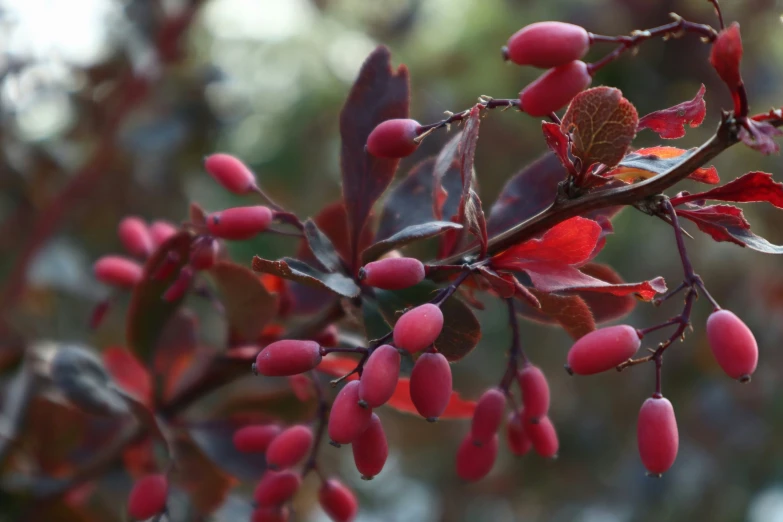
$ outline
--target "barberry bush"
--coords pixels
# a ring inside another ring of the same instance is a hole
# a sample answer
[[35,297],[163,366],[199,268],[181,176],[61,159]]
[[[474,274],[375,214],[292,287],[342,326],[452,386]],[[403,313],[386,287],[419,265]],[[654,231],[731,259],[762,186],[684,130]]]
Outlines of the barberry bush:
[[[236,205],[207,210],[196,200],[179,223],[126,216],[116,226],[123,252],[107,252],[94,261],[94,277],[113,291],[94,308],[89,327],[100,332],[107,315],[120,311],[127,335],[101,354],[79,343],[62,343],[30,356],[12,384],[3,410],[15,427],[39,394],[54,394],[73,409],[65,421],[83,424],[85,434],[71,456],[79,464],[45,473],[25,465],[24,454],[12,461],[3,489],[18,497],[48,502],[84,496],[121,461],[123,472],[133,479],[115,519],[186,520],[179,507],[186,497],[198,520],[224,508],[229,489],[236,488],[230,520],[269,521],[299,520],[298,511],[310,496],[332,521],[350,522],[361,512],[361,496],[351,485],[358,476],[382,488],[397,417],[383,415],[390,409],[430,423],[449,423],[461,440],[452,445],[451,477],[468,483],[488,480],[503,454],[529,461],[574,458],[580,437],[558,432],[557,401],[578,401],[580,413],[589,417],[592,397],[564,398],[547,378],[559,371],[587,384],[619,372],[651,375],[623,392],[639,409],[635,433],[639,458],[634,474],[664,477],[678,466],[680,406],[667,396],[667,361],[684,355],[694,330],[703,330],[716,365],[725,373],[726,394],[755,384],[752,378],[768,350],[743,320],[744,311],[714,298],[688,252],[709,241],[731,243],[745,256],[783,254],[783,248],[755,233],[737,203],[760,203],[783,209],[783,185],[762,171],[717,173],[712,160],[741,147],[765,156],[779,153],[783,108],[754,112],[742,75],[743,49],[739,24],[727,21],[715,0],[716,20],[690,21],[676,15],[649,29],[616,28],[620,36],[595,34],[587,27],[553,21],[532,23],[498,42],[497,66],[539,68],[539,76],[507,99],[481,95],[473,106],[430,123],[410,110],[410,71],[380,45],[362,64],[339,115],[341,198],[301,214],[278,202],[264,182],[239,156],[206,150],[202,175],[211,190],[231,193]],[[678,46],[680,37],[701,39],[705,51],[693,60],[709,64],[731,103],[722,110],[706,108],[704,86],[682,103],[643,115],[604,72],[613,62],[644,59],[645,44],[660,38]],[[537,146],[549,152],[507,180],[494,203],[481,198],[475,159],[482,130],[499,118],[526,118],[541,126]],[[668,227],[672,245],[658,254],[677,258],[682,273],[659,275],[651,258],[640,281],[627,283],[616,269],[595,259],[612,241],[613,225],[634,211],[647,218],[635,233],[644,242],[645,227]],[[505,353],[491,386],[460,388],[453,374],[483,350]],[[266,236],[292,237],[296,244],[284,258],[230,256],[230,246]],[[554,324],[572,338],[556,356],[540,357],[537,338],[525,334],[528,323]],[[478,346],[485,328],[475,313],[490,305],[500,309],[508,340],[503,346]],[[224,321],[226,328],[218,349],[201,346],[197,313]],[[259,392],[221,401],[212,394],[248,377]],[[713,126],[713,135],[697,147],[669,145],[698,126]],[[635,307],[660,307],[669,318],[643,325],[631,313]],[[445,135],[440,152],[427,158],[420,149]],[[350,469],[333,466],[335,453],[353,463]],[[413,166],[400,173],[401,158],[414,157]],[[591,462],[591,474],[599,475],[605,463]],[[189,415],[196,402],[205,416]],[[692,239],[682,223],[695,224]],[[284,380],[276,393],[261,393]]]

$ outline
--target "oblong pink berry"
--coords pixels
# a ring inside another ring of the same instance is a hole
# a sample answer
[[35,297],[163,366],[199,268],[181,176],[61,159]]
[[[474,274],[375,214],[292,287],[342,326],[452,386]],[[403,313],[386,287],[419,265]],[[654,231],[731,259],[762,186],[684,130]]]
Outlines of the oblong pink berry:
[[673,464],[677,455],[679,442],[677,425],[673,407],[669,400],[662,397],[653,397],[647,399],[643,404],[640,411],[637,424],[637,435],[639,452],[642,462],[649,473],[658,475],[667,471]]
[[178,233],[178,228],[173,224],[166,221],[159,220],[152,223],[149,228],[150,235],[153,243],[153,247],[157,248],[164,243],[170,238]]
[[531,116],[543,117],[566,106],[574,96],[589,86],[592,79],[584,62],[577,60],[550,70],[546,72],[523,89],[519,94],[522,110]]
[[471,430],[473,441],[481,444],[489,442],[495,435],[502,421],[506,403],[506,395],[499,388],[492,388],[483,393],[478,401],[472,417]]
[[313,440],[313,435],[312,431],[308,426],[300,425],[296,425],[284,430],[276,437],[270,443],[266,453],[266,459],[271,468],[282,469],[294,466],[306,456],[312,446]]
[[370,408],[359,406],[359,381],[351,381],[344,386],[335,399],[329,416],[328,427],[328,434],[331,440],[338,444],[348,444],[353,442],[366,430],[370,423],[372,412]]
[[420,125],[417,121],[410,119],[391,119],[383,122],[376,126],[367,138],[367,151],[374,156],[384,158],[400,158],[405,157],[411,154],[417,149],[418,145],[414,140],[416,138]]
[[526,418],[530,420],[535,420],[546,415],[548,412],[550,404],[550,391],[546,377],[539,367],[532,365],[527,365],[518,372],[518,380],[522,394],[522,401]]
[[506,432],[507,443],[510,450],[514,455],[522,456],[528,453],[532,447],[532,443],[529,438],[525,430],[523,419],[524,412],[510,412],[507,419]]
[[396,323],[393,332],[394,345],[413,354],[423,350],[431,345],[441,333],[444,322],[443,314],[439,307],[430,303],[425,303],[403,314]]
[[150,255],[153,249],[153,241],[148,226],[141,218],[134,216],[129,216],[122,219],[118,227],[118,235],[124,247],[131,255],[139,257],[146,257]]
[[450,400],[452,391],[452,372],[447,359],[441,353],[425,353],[420,356],[414,365],[410,379],[410,397],[418,412],[428,421],[433,422],[444,412]]
[[463,439],[456,455],[456,467],[457,475],[462,479],[468,481],[477,481],[485,477],[491,470],[497,457],[498,445],[498,437],[495,433],[486,443],[479,445],[475,445],[471,433]]
[[638,349],[641,343],[637,332],[633,327],[626,325],[619,325],[599,329],[589,333],[578,340],[569,351],[567,359],[569,369],[574,373],[582,375],[588,375],[610,370],[631,357]]
[[417,284],[423,280],[425,276],[425,269],[423,263],[417,259],[406,257],[401,257],[397,258],[389,258],[369,263],[361,269],[359,275],[364,284],[381,289],[394,290],[404,289]]
[[166,506],[168,494],[168,481],[165,475],[161,474],[153,474],[142,477],[135,483],[129,495],[128,502],[128,513],[134,519],[145,520],[163,512]]
[[103,283],[113,286],[124,288],[131,288],[141,281],[143,277],[143,269],[140,264],[132,260],[120,256],[111,255],[102,257],[96,261],[93,267],[96,278]]
[[709,345],[717,361],[726,374],[733,378],[746,382],[750,380],[751,374],[755,371],[758,361],[758,347],[754,335],[746,325],[733,312],[726,310],[719,310],[712,313],[707,320],[706,332]]
[[562,22],[546,21],[531,24],[519,30],[509,38],[505,52],[507,59],[519,65],[529,65],[542,68],[548,68],[560,66],[583,57],[589,49],[589,35],[585,29],[576,25]]
[[289,500],[296,492],[301,484],[301,478],[299,474],[289,470],[281,471],[267,470],[254,490],[253,498],[261,507],[273,506],[277,506]]
[[358,438],[353,441],[352,446],[354,461],[358,471],[362,474],[363,479],[368,480],[379,474],[383,468],[388,456],[388,443],[379,417],[373,413],[368,427]]
[[544,416],[535,423],[527,421],[524,423],[525,432],[531,443],[535,451],[541,456],[547,458],[556,458],[559,447],[559,442],[555,428],[549,417]]
[[210,214],[207,219],[207,226],[211,234],[216,237],[232,240],[242,240],[251,238],[267,229],[273,218],[273,213],[267,206],[260,206],[237,207]]
[[251,170],[239,159],[231,155],[223,153],[217,153],[207,157],[204,162],[205,168],[209,174],[225,188],[230,191],[237,194],[245,194],[251,191],[255,187],[256,183],[255,177]]
[[256,371],[267,376],[290,376],[308,371],[316,367],[321,361],[320,347],[315,341],[299,340],[281,340],[268,345],[256,356]]
[[251,425],[245,426],[235,431],[232,441],[234,446],[239,452],[246,453],[265,453],[267,449],[272,441],[282,430],[279,426],[272,424],[264,425]]
[[330,518],[336,522],[351,522],[356,516],[358,509],[358,502],[353,492],[339,481],[335,479],[329,479],[323,483],[319,490],[319,502],[321,506]]
[[393,395],[398,382],[401,360],[401,356],[397,349],[389,345],[382,345],[375,349],[365,363],[360,380],[359,393],[360,398],[368,407],[375,408],[385,404]]

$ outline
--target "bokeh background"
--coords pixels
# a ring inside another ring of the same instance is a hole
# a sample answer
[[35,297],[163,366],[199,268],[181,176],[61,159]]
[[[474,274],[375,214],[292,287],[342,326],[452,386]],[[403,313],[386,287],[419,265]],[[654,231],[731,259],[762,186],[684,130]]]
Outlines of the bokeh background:
[[[303,217],[340,197],[338,113],[363,59],[379,42],[391,47],[394,62],[407,64],[411,73],[413,118],[426,123],[471,105],[479,94],[511,98],[539,72],[503,64],[498,50],[512,32],[533,21],[556,19],[580,24],[596,34],[618,34],[666,23],[672,10],[690,20],[716,24],[711,5],[704,0],[550,0],[211,0],[204,2],[137,0],[0,0],[0,313],[4,317],[3,359],[12,359],[16,347],[39,340],[84,342],[101,349],[124,340],[121,305],[96,333],[86,327],[91,309],[108,291],[93,280],[90,266],[99,255],[120,250],[115,224],[126,214],[181,221],[191,200],[212,211],[240,202],[216,187],[200,167],[203,156],[215,151],[234,153],[254,168],[266,190]],[[333,453],[326,463],[356,488],[362,502],[360,521],[532,521],[618,522],[676,520],[783,522],[783,260],[726,243],[718,244],[686,224],[695,237],[688,242],[692,260],[716,299],[744,319],[757,335],[762,360],[751,384],[744,386],[726,378],[711,358],[702,327],[711,307],[700,301],[694,314],[694,333],[666,354],[663,390],[676,407],[681,437],[680,453],[673,469],[662,480],[647,478],[636,452],[635,424],[638,408],[654,387],[652,366],[587,378],[569,378],[561,369],[570,340],[561,330],[523,322],[523,342],[528,354],[548,372],[553,390],[552,416],[562,441],[559,459],[550,463],[533,455],[516,460],[503,448],[491,476],[477,484],[463,485],[454,474],[453,457],[468,422],[429,423],[391,411],[381,412],[392,445],[388,466],[376,480],[363,483],[352,469],[350,452]],[[731,100],[707,62],[708,47],[688,34],[677,41],[653,41],[602,71],[593,83],[618,86],[643,114],[690,99],[704,82],[709,115],[700,129],[692,129],[676,146],[694,147],[707,138]],[[783,0],[724,1],[725,16],[741,23],[745,48],[743,71],[753,109],[760,111],[783,104]],[[671,231],[659,221],[627,209],[614,220],[615,231],[598,260],[611,264],[630,282],[664,275],[672,288],[682,275]],[[511,111],[491,113],[482,124],[476,163],[485,208],[509,176],[545,150],[538,121]],[[485,332],[479,348],[454,367],[456,387],[471,399],[500,378],[509,337],[503,308],[490,300],[480,316]],[[714,161],[724,181],[754,169],[772,172],[783,181],[782,161],[737,146]],[[270,258],[290,254],[295,246],[289,239],[263,237],[230,247],[233,258],[247,264],[255,253]],[[745,208],[756,233],[783,244],[780,211],[766,205]],[[641,303],[627,321],[638,326],[652,325],[680,312],[678,299],[657,308]],[[314,485],[297,502],[298,520],[327,521],[314,502]],[[444,133],[428,138],[417,153],[402,163],[399,176],[420,159],[437,152],[448,136]],[[95,520],[113,520],[106,499],[96,495]],[[636,145],[657,145],[656,135],[643,131]],[[231,521],[229,505],[214,519]],[[599,58],[610,47],[600,47],[588,56]],[[204,327],[204,343],[216,338]],[[241,505],[241,490],[230,501]]]

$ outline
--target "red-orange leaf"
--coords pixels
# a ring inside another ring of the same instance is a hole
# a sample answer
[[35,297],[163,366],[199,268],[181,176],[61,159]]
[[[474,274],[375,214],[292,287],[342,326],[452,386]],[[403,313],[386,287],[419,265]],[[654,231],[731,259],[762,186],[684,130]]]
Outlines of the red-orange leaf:
[[[453,391],[452,392],[448,405],[445,410],[438,418],[439,420],[456,419],[466,419],[472,417],[476,405],[475,401],[470,401],[463,399],[457,392]],[[404,377],[399,379],[394,393],[387,405],[401,412],[418,415],[418,411],[411,400],[410,395],[410,379]]]
[[[315,369],[330,376],[338,378],[348,374],[354,370],[358,364],[358,360],[348,357],[335,354],[330,354],[323,358],[321,362]],[[357,374],[352,374],[347,379],[347,381],[359,379]]]
[[715,200],[737,202],[767,202],[778,208],[783,208],[783,184],[776,182],[772,179],[772,174],[760,172],[750,172],[724,185],[705,192],[694,194],[688,194],[672,198],[672,204],[676,206],[687,202],[701,200]]
[[552,262],[570,265],[578,264],[586,261],[594,250],[602,231],[601,226],[594,221],[580,217],[574,217],[555,226],[545,233],[541,239],[533,239],[512,247],[494,257],[492,263],[494,268],[515,270],[530,261]]
[[126,392],[150,408],[152,402],[152,383],[150,375],[148,371],[131,352],[124,348],[118,347],[111,347],[104,350],[102,354],[103,362],[108,372],[120,387]]
[[721,78],[728,86],[732,91],[736,91],[742,83],[740,68],[740,64],[743,53],[742,40],[741,40],[739,24],[735,22],[719,33],[713,45],[709,60]]
[[572,154],[582,160],[583,167],[587,167],[595,163],[602,163],[611,167],[617,164],[625,155],[636,133],[638,122],[638,114],[635,107],[624,97],[619,89],[602,86],[583,91],[573,99],[561,123],[562,132],[572,134]]
[[[611,177],[628,182],[647,179],[666,171],[686,158],[680,157],[686,154],[691,154],[694,149],[688,150],[666,146],[657,146],[655,147],[643,148],[629,154],[621,161],[617,167],[604,174],[605,177]],[[687,177],[692,180],[708,184],[716,184],[720,182],[717,170],[714,166],[697,169]]]

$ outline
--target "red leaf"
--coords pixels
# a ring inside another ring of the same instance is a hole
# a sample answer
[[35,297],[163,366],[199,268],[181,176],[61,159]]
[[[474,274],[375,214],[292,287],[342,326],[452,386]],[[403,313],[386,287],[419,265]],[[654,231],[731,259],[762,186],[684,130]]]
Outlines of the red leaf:
[[671,203],[676,206],[685,203],[698,200],[715,200],[737,202],[767,202],[778,208],[783,208],[783,184],[773,181],[772,174],[760,172],[750,172],[720,187],[704,192],[696,194],[689,194],[672,198]]
[[[475,401],[470,401],[463,399],[457,392],[452,391],[451,397],[445,410],[438,420],[457,419],[467,419],[472,417],[476,405]],[[418,415],[418,412],[410,398],[410,378],[401,377],[398,381],[394,394],[386,404],[398,411]]]
[[[666,171],[680,163],[685,158],[680,158],[685,154],[691,154],[695,149],[687,150],[666,146],[655,146],[657,147],[642,148],[626,156],[617,167],[604,174],[605,177],[612,177],[630,182],[640,179],[646,179]],[[716,184],[720,182],[717,170],[714,166],[699,168],[689,175],[689,179],[708,184]]]
[[585,291],[605,293],[617,296],[623,296],[634,294],[646,301],[652,299],[655,295],[666,291],[666,285],[664,279],[659,277],[649,281],[634,283],[612,284],[585,274],[574,267],[556,263],[534,262],[526,265],[521,268],[529,275],[535,288],[547,292]]
[[741,209],[730,205],[712,205],[693,210],[677,209],[677,214],[694,222],[700,230],[710,235],[714,240],[719,242],[726,241],[745,246],[744,243],[735,238],[726,230],[728,227],[749,230],[750,225],[745,218]]
[[740,130],[739,137],[743,143],[751,148],[767,155],[780,152],[780,147],[773,139],[773,137],[783,136],[783,132],[779,129],[767,122],[759,122],[752,120],[746,120],[745,125]]
[[713,45],[709,60],[721,78],[733,92],[738,90],[742,82],[740,70],[740,64],[743,54],[743,50],[739,26],[738,22],[734,22],[730,26],[719,33]]
[[601,163],[611,167],[617,164],[625,155],[636,133],[638,122],[638,115],[635,107],[624,97],[619,89],[602,86],[586,90],[575,96],[561,122],[563,132],[572,135],[572,154],[581,159],[583,169],[595,163]]
[[558,224],[546,232],[541,239],[533,239],[512,247],[494,257],[492,263],[494,268],[515,270],[522,269],[530,262],[540,261],[568,265],[573,265],[581,263],[587,260],[594,250],[602,232],[601,226],[594,221],[580,217],[575,217]]
[[557,157],[562,165],[571,176],[576,177],[577,173],[575,167],[568,154],[569,146],[569,142],[568,138],[563,132],[558,124],[550,122],[542,122],[542,130],[547,144],[550,149]]
[[149,408],[152,404],[152,383],[150,375],[147,369],[131,352],[124,348],[118,347],[110,347],[103,351],[102,356],[105,367],[111,376],[124,391],[133,396]]
[[[342,355],[330,354],[323,358],[321,362],[315,369],[330,376],[338,378],[350,373],[355,369],[359,361]],[[356,380],[360,377],[354,373],[347,378],[346,381]]]
[[643,117],[639,122],[637,130],[649,129],[657,133],[662,139],[676,139],[685,136],[685,125],[688,124],[692,127],[698,127],[704,120],[706,113],[706,104],[704,100],[705,86],[702,84],[697,94],[692,100],[684,102],[669,108],[653,112]]
[[407,68],[402,64],[396,71],[392,70],[389,50],[381,45],[365,61],[340,115],[340,131],[342,142],[341,154],[343,194],[349,222],[350,252],[349,260],[352,267],[360,250],[358,245],[368,217],[375,201],[381,196],[393,179],[399,160],[380,158],[370,155],[365,148],[369,134],[378,124],[389,119],[408,117],[409,90]]

